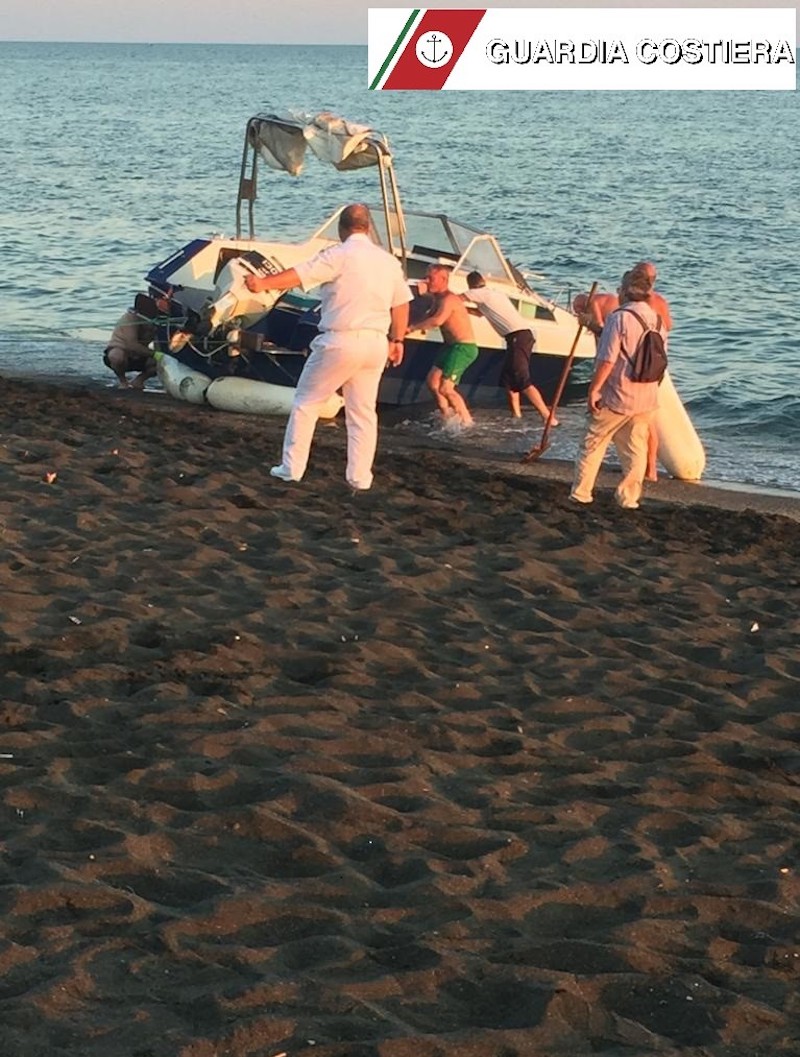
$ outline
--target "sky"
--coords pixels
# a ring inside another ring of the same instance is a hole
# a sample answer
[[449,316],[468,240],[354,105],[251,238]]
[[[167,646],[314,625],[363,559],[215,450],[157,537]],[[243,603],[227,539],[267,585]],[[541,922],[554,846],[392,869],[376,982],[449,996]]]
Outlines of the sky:
[[[367,7],[394,7],[403,5],[352,0],[231,0],[55,0],[0,0],[0,40],[33,41],[272,43],[310,43],[367,44]],[[494,4],[471,3],[464,0],[429,4],[431,8],[482,7],[600,7],[796,7],[788,0],[703,0],[697,3],[686,0],[581,0],[564,5],[550,0],[537,2],[507,0]]]

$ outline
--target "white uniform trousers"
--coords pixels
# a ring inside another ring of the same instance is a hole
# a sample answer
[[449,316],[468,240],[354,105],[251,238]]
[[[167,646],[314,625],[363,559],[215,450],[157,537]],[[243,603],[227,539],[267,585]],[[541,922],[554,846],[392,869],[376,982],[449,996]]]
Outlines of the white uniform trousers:
[[645,412],[633,415],[620,414],[602,407],[597,414],[591,416],[576,463],[571,497],[586,504],[592,501],[594,485],[609,443],[613,438],[622,466],[623,476],[615,492],[615,499],[620,506],[627,508],[638,507],[647,465],[647,448],[649,428],[656,411]]
[[376,406],[379,383],[387,361],[388,347],[386,335],[373,330],[328,331],[317,336],[312,343],[311,352],[299,379],[284,437],[282,464],[293,479],[300,480],[305,472],[320,408],[341,387],[344,402],[347,437],[347,457],[346,480],[353,488],[368,489],[373,481],[372,467],[377,446],[378,427]]

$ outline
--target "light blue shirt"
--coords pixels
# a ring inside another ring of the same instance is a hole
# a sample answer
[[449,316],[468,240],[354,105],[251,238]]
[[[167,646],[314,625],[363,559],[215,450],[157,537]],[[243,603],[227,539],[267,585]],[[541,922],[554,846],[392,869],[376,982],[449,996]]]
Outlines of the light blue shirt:
[[[630,306],[652,329],[657,327],[659,316],[645,301],[631,301],[609,315],[604,324],[596,356],[596,363],[612,363],[612,369],[600,392],[602,405],[619,414],[630,415],[651,412],[658,407],[658,382],[633,382],[632,377],[632,366],[628,357],[632,358],[643,332],[641,325],[632,313],[623,309]],[[661,330],[666,346],[667,338],[666,331]],[[623,346],[627,356],[623,355]]]

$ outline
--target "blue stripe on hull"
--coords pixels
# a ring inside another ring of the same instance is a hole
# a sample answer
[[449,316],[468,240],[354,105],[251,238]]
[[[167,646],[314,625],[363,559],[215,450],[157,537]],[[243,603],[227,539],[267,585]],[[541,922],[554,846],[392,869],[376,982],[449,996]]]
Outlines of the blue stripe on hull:
[[[188,345],[175,356],[181,363],[213,378],[231,376],[254,379],[275,385],[292,387],[296,385],[307,357],[307,352],[266,351],[231,357],[223,350],[210,358],[198,354]],[[379,393],[379,403],[399,406],[431,401],[432,397],[425,383],[426,378],[441,347],[438,342],[408,340],[403,364],[398,368],[388,368],[383,377]],[[504,356],[504,351],[483,349],[464,375],[458,389],[472,406],[490,406],[505,404],[505,393],[498,381]],[[558,384],[565,360],[561,357],[534,354],[531,359],[532,380],[547,401],[551,399]],[[581,383],[573,376],[567,394],[568,399],[581,391]]]

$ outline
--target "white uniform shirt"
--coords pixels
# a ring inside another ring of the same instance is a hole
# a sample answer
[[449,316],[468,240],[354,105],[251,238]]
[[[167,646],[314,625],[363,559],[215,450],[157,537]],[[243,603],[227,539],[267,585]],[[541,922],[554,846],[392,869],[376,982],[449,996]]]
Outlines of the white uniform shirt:
[[486,287],[480,287],[466,291],[466,295],[478,308],[500,335],[504,337],[511,333],[522,330],[533,330],[532,322],[521,315],[506,295],[501,291]]
[[352,233],[344,242],[323,250],[312,259],[295,265],[303,289],[308,290],[320,284],[321,304],[321,317],[320,328],[321,332],[340,331],[371,330],[387,335],[391,320],[390,309],[411,301],[412,296],[397,259],[372,241],[366,233]]

